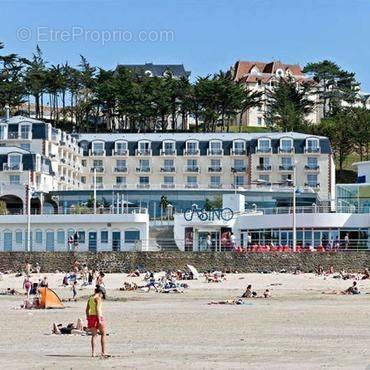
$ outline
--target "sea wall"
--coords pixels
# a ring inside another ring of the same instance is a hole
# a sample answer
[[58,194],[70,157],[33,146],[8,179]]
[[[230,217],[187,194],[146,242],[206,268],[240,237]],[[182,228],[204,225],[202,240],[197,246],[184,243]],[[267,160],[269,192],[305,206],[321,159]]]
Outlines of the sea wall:
[[33,265],[39,263],[42,272],[69,271],[76,260],[82,264],[86,263],[88,267],[107,272],[128,272],[138,267],[142,269],[154,271],[183,269],[188,263],[194,266],[201,272],[212,270],[220,270],[244,272],[262,272],[279,271],[283,269],[287,271],[293,271],[297,268],[305,272],[313,271],[319,264],[326,268],[332,265],[335,270],[360,271],[366,267],[370,267],[370,252],[354,252],[327,253],[281,253],[277,252],[265,253],[254,253],[238,254],[230,252],[121,252],[107,252],[93,253],[83,252],[79,253],[57,252],[0,252],[0,271],[21,271],[27,262]]

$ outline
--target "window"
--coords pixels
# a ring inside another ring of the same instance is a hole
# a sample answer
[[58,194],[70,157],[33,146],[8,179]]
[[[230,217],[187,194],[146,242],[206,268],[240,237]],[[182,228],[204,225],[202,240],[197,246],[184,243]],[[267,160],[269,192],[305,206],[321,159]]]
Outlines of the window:
[[20,146],[22,149],[29,151],[30,149],[30,143],[21,143]]
[[262,117],[257,117],[257,123],[260,127],[262,124]]
[[103,166],[103,160],[93,160],[93,168],[102,168]]
[[20,135],[21,139],[30,139],[30,133],[31,129],[30,125],[21,125],[20,128]]
[[220,172],[221,170],[221,161],[218,159],[212,159],[211,162],[210,171],[213,172]]
[[318,167],[318,161],[317,157],[308,157],[307,160],[307,167],[310,169],[317,169]]
[[108,243],[108,231],[101,231],[101,243]]
[[290,139],[284,138],[286,139],[281,139],[280,144],[280,151],[287,152],[291,152],[293,148],[293,141]]
[[97,177],[96,178],[96,184],[98,185],[102,185],[103,183],[103,177],[99,176]]
[[195,159],[188,159],[187,162],[187,170],[190,171],[194,172],[198,171],[198,167],[197,160]]
[[221,186],[221,180],[220,176],[211,176],[211,187],[213,187],[217,188]]
[[20,184],[20,175],[10,175],[9,178],[9,183],[14,185],[19,184]]
[[187,185],[190,187],[197,187],[197,176],[187,176]]
[[267,152],[271,151],[270,139],[259,139],[258,142],[258,147],[259,151],[263,152]]
[[235,176],[234,179],[234,185],[237,186],[243,186],[244,184],[244,176]]
[[306,151],[312,153],[319,152],[320,148],[319,147],[319,140],[315,138],[310,138],[312,139],[307,139],[306,144]]
[[270,161],[270,157],[259,157],[259,164],[258,169],[261,170],[270,170],[271,168]]
[[186,142],[186,153],[189,155],[194,155],[198,154],[198,142]]
[[116,177],[116,184],[119,185],[125,185],[126,183],[126,177],[123,177],[120,176]]
[[19,154],[9,154],[8,159],[8,165],[9,169],[14,170],[20,170],[22,158],[23,157]]
[[284,183],[288,183],[290,184],[292,180],[292,175],[290,174],[285,174],[281,176],[281,181]]
[[105,146],[103,142],[93,142],[92,145],[92,154],[95,155],[104,155],[104,146]]
[[139,168],[140,172],[149,172],[150,170],[150,163],[148,159],[140,159],[139,164]]
[[245,154],[245,142],[243,141],[235,141],[234,140],[233,145],[234,154],[240,155]]
[[139,179],[139,186],[142,187],[149,187],[149,177],[147,176],[140,176]]
[[166,155],[170,155],[175,154],[175,143],[173,142],[168,142],[168,141],[163,143],[163,153]]
[[318,185],[317,180],[317,175],[315,174],[309,174],[311,175],[307,175],[307,185],[312,187],[316,187]]
[[174,164],[174,160],[172,159],[165,159],[164,161],[164,165],[163,170],[166,172],[173,172],[175,169]]
[[140,141],[138,145],[138,154],[141,155],[150,155],[150,142],[146,141]]
[[210,147],[210,151],[209,149],[210,154],[217,155],[221,155],[222,153],[222,142],[220,141],[212,141],[209,143]]
[[16,244],[22,244],[22,242],[23,236],[22,231],[16,231],[15,234],[15,240]]
[[285,169],[290,169],[292,166],[292,158],[290,157],[282,157],[281,160],[282,167]]
[[116,142],[115,145],[115,154],[118,155],[125,155],[127,152],[127,142]]
[[85,232],[83,231],[78,231],[79,239],[79,243],[84,244],[85,242]]
[[116,167],[121,170],[127,169],[126,168],[126,160],[117,160],[116,163]]
[[42,242],[43,236],[42,231],[36,231],[35,234],[35,243],[38,244],[42,244]]
[[235,159],[234,162],[234,169],[237,171],[243,171],[245,168],[245,161],[242,159]]
[[86,184],[86,178],[87,177],[83,176],[81,178],[81,183]]
[[124,234],[124,238],[126,243],[135,243],[135,242],[140,240],[140,231],[132,230],[133,231],[129,230],[131,231],[125,231]]
[[87,160],[85,159],[84,158],[81,162],[82,166],[85,167],[86,167],[87,163]]
[[174,182],[174,177],[172,176],[164,176],[164,184],[173,184]]
[[259,179],[261,182],[268,183],[270,182],[270,176],[265,174],[261,174],[260,176],[259,174]]
[[64,244],[66,241],[65,236],[65,232],[63,230],[59,230],[58,232],[57,230],[57,243],[60,244]]

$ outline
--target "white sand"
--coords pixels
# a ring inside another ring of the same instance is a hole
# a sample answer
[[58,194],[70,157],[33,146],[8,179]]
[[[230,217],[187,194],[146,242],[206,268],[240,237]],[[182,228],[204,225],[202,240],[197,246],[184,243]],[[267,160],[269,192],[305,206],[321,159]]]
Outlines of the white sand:
[[[190,286],[184,293],[176,295],[134,292],[121,292],[117,290],[124,280],[141,282],[141,279],[127,279],[124,274],[112,274],[105,277],[109,297],[122,298],[122,301],[106,301],[103,307],[110,334],[108,338],[109,352],[118,357],[105,360],[90,358],[89,337],[45,335],[51,331],[51,322],[68,323],[84,316],[85,299],[75,303],[68,303],[65,310],[16,310],[12,308],[21,304],[22,297],[0,297],[1,328],[0,345],[0,358],[1,368],[17,369],[123,368],[184,369],[247,369],[305,369],[328,368],[365,369],[370,367],[370,295],[363,294],[370,291],[370,281],[360,281],[359,286],[362,294],[358,296],[326,295],[320,294],[324,290],[347,288],[352,282],[329,278],[318,277],[308,274],[296,276],[288,274],[250,274],[228,275],[226,282],[209,284],[202,279],[189,282]],[[210,300],[231,299],[241,293],[248,283],[252,283],[253,289],[262,293],[267,287],[272,290],[274,298],[249,300],[248,304],[239,306],[207,305]],[[71,289],[58,287],[62,280],[62,275],[48,274],[50,285],[63,297],[71,296]],[[21,290],[23,278],[6,275],[0,283],[0,290],[10,287]],[[86,297],[91,291],[90,287],[78,292]],[[283,285],[271,286],[272,282]],[[40,276],[33,275],[34,280]]]

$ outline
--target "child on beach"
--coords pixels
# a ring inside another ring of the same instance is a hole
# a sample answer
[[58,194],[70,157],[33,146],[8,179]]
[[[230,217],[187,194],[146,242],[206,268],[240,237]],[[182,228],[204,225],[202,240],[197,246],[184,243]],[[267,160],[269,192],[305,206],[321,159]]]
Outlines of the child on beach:
[[71,287],[73,298],[72,296],[72,300],[77,301],[77,281],[74,281],[72,285],[72,289]]

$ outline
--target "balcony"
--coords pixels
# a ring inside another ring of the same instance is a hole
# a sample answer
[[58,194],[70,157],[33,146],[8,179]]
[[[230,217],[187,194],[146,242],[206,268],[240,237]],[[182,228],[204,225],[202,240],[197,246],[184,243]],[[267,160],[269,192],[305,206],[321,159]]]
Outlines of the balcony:
[[3,171],[8,171],[12,172],[12,171],[16,172],[17,171],[23,171],[23,164],[16,164],[10,165],[6,163],[4,163],[3,166]]
[[223,154],[223,149],[208,149],[207,151],[207,155],[210,156],[222,156]]
[[175,188],[175,184],[173,183],[162,183],[161,186],[161,188],[166,189],[171,189]]
[[127,167],[115,167],[114,170],[114,172],[119,173],[127,173],[128,170]]
[[232,167],[231,170],[231,172],[236,173],[244,172],[246,171],[246,167]]
[[[98,184],[96,184],[95,187],[97,189],[104,189],[104,184],[100,183]],[[90,188],[93,189],[94,189],[94,185],[91,185]]]
[[19,139],[20,137],[18,132],[8,132],[8,139]]
[[121,149],[119,150],[114,150],[113,153],[114,156],[128,156],[129,153],[127,149]]
[[293,171],[293,166],[291,165],[280,165],[279,168],[280,171],[289,171],[287,172]]
[[151,170],[150,167],[137,167],[136,170],[137,173],[150,173]]
[[263,147],[257,147],[256,149],[256,153],[272,153],[272,149],[271,147],[267,147],[261,148]]
[[319,165],[314,165],[316,166],[310,165],[305,165],[305,170],[308,171],[319,171],[320,167]]
[[320,187],[320,183],[305,183],[304,185],[305,187],[318,188]]
[[152,154],[152,150],[150,149],[137,149],[136,152],[136,156],[141,156],[139,157],[146,156],[151,156]]
[[198,149],[195,149],[191,150],[184,150],[183,155],[186,156],[199,156],[200,154],[200,150]]
[[161,172],[170,173],[172,173],[176,171],[176,168],[173,166],[164,166],[166,167],[161,167]]
[[212,166],[208,167],[208,172],[214,173],[218,173],[222,172],[222,167],[220,166]]
[[218,189],[222,188],[222,184],[218,183],[210,183],[209,186],[209,188],[214,189]]
[[199,187],[198,183],[187,183],[186,182],[185,187],[188,188],[194,189]]
[[321,151],[320,147],[305,147],[304,152],[307,154],[320,154],[321,152]]
[[271,171],[271,165],[258,165],[257,164],[256,169],[259,171]]
[[184,172],[191,173],[199,173],[200,171],[200,167],[198,166],[185,166],[184,171]]
[[89,154],[92,156],[105,156],[106,153],[105,150],[90,150]]
[[161,149],[160,151],[160,155],[163,156],[175,156],[177,154],[175,149]]
[[123,184],[114,184],[113,187],[115,189],[125,189],[127,188],[127,184],[121,183]]
[[244,149],[232,149],[231,151],[231,155],[234,156],[239,156],[246,155],[246,150]]
[[92,167],[90,168],[90,172],[92,172],[93,174],[94,170],[98,173],[103,173],[104,171],[104,167],[102,166],[94,166],[96,167]]
[[287,154],[292,153],[294,153],[295,149],[294,151],[294,147],[279,147],[278,150],[279,153]]
[[140,189],[148,189],[150,188],[150,184],[148,183],[144,183],[140,184],[141,183],[137,184],[137,188]]

